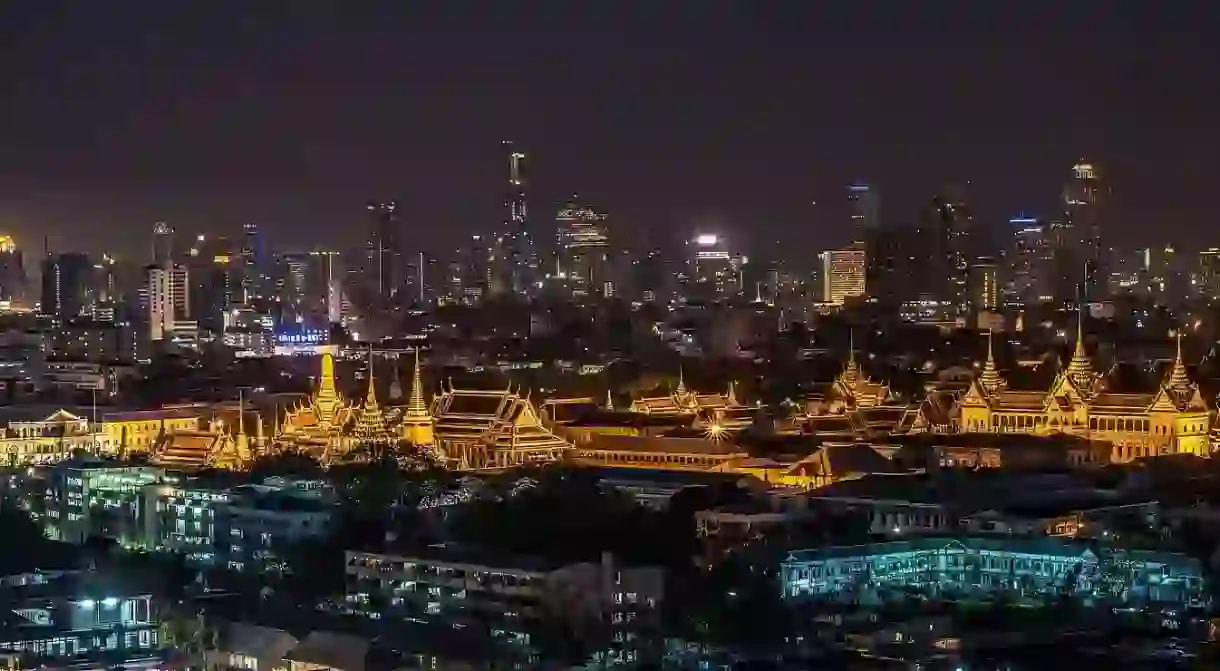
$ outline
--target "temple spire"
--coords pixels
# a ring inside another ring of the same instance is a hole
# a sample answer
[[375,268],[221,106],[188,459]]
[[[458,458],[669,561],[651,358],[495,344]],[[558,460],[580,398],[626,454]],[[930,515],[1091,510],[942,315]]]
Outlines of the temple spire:
[[679,374],[677,386],[674,392],[679,395],[686,395],[687,390],[684,379],[684,367],[681,363],[679,366]]
[[1078,308],[1077,333],[1074,352],[1066,371],[1069,378],[1079,387],[1086,387],[1092,384],[1094,373],[1092,363],[1086,352],[1084,342],[1084,315],[1083,308]]
[[371,344],[368,351],[368,389],[364,405],[376,407],[378,403],[376,396],[376,387],[374,373],[374,352]]
[[726,396],[726,401],[728,405],[734,407],[739,405],[735,389],[735,381],[729,380]]
[[615,410],[612,391],[607,387],[604,406],[604,410],[613,411]]
[[850,385],[853,384],[859,379],[860,375],[859,366],[856,360],[856,352],[854,344],[854,330],[849,330],[849,358],[839,378]]
[[335,381],[334,360],[333,355],[329,352],[323,352],[321,360],[321,370],[319,384],[315,394],[318,399],[337,399],[337,394]]
[[382,443],[389,442],[391,437],[387,429],[385,419],[377,401],[373,365],[374,356],[371,344],[368,353],[368,391],[364,404],[360,409],[355,428],[355,434],[359,440],[365,443]]
[[1168,386],[1177,390],[1188,389],[1191,383],[1183,360],[1182,351],[1182,336],[1181,329],[1177,329],[1176,334],[1176,356],[1168,380]]
[[994,356],[994,336],[993,331],[988,330],[988,346],[987,357],[979,378],[980,385],[988,392],[993,392],[1001,386],[1002,380],[997,369]]
[[412,377],[411,389],[407,411],[407,417],[416,418],[423,418],[428,417],[428,410],[424,402],[422,376],[419,354],[419,347],[414,347],[414,367]]

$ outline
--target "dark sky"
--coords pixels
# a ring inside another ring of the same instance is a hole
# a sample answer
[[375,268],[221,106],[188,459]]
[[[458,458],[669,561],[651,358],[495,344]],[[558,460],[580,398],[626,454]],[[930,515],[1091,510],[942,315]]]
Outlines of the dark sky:
[[781,235],[789,258],[845,241],[844,185],[861,178],[881,189],[885,221],[906,221],[946,181],[968,181],[979,220],[995,225],[1021,210],[1049,214],[1074,159],[1084,154],[1100,166],[1113,191],[1106,233],[1114,244],[1147,244],[1165,238],[1191,246],[1218,243],[1217,154],[1220,144],[1220,16],[1203,2],[835,2],[626,0],[541,2],[169,1],[72,2],[8,0],[0,14],[0,224],[34,252],[46,233],[56,248],[115,249],[145,254],[153,221],[165,219],[181,231],[235,229],[249,220],[264,225],[279,248],[355,242],[365,200],[396,197],[406,204],[408,227],[437,252],[499,222],[505,164],[498,143],[511,138],[527,148],[533,161],[531,196],[536,225],[546,225],[560,199],[575,190],[611,213],[615,235],[667,243],[700,226],[722,226],[745,248],[766,254]]

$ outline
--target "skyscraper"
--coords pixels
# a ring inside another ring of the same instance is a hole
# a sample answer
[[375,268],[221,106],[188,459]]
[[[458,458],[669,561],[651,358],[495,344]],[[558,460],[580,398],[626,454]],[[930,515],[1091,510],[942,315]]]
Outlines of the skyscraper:
[[77,318],[87,313],[92,307],[90,297],[94,269],[88,256],[83,253],[65,253],[46,256],[41,266],[42,282],[40,309],[42,314],[52,316],[61,321]]
[[741,276],[739,266],[729,252],[727,239],[723,235],[703,233],[695,236],[690,244],[692,251],[689,262],[686,297],[701,300],[717,300],[734,296],[741,292]]
[[402,288],[402,251],[400,247],[398,231],[400,224],[399,204],[395,201],[371,202],[366,206],[372,220],[366,244],[366,263],[364,269],[369,287],[377,295],[393,299]]
[[7,235],[0,235],[0,302],[10,303],[23,301],[26,296],[26,279],[22,254],[12,237]]
[[490,289],[492,294],[517,293],[532,293],[539,269],[539,263],[534,243],[528,228],[528,211],[526,193],[526,155],[516,149],[513,141],[503,141],[503,146],[507,152],[509,164],[508,183],[504,201],[504,219],[501,230],[496,237],[493,255],[494,260],[492,278]]
[[152,243],[152,264],[160,266],[169,263],[173,262],[174,244],[174,230],[165,222],[158,222],[154,225]]
[[162,266],[148,266],[147,271],[147,281],[146,288],[150,334],[150,340],[161,340],[173,334],[180,322],[185,322],[189,316],[189,286],[188,272],[185,267],[173,263]]
[[938,298],[951,304],[959,314],[968,311],[970,302],[969,281],[969,268],[978,254],[979,241],[971,210],[962,187],[949,187],[940,195],[934,198],[925,209],[920,225],[927,235],[931,235],[932,266],[928,270],[936,278],[944,278]]
[[1072,174],[1063,191],[1064,209],[1068,248],[1060,251],[1069,254],[1078,271],[1077,277],[1085,300],[1096,300],[1102,298],[1107,284],[1102,266],[1101,227],[1102,185],[1094,165],[1082,159],[1072,167]]
[[1010,272],[1007,293],[1012,301],[1025,305],[1051,300],[1053,293],[1053,280],[1054,272],[1051,253],[1051,244],[1047,225],[1039,219],[1022,215],[1009,219],[1012,240]]
[[852,229],[855,242],[864,242],[867,238],[867,232],[877,227],[880,223],[880,202],[878,193],[869,185],[861,183],[857,183],[848,186],[848,199],[851,209],[851,216]]
[[971,299],[970,308],[975,313],[986,311],[994,312],[999,309],[1000,299],[999,282],[997,265],[995,259],[988,257],[980,257],[972,262],[969,270]]
[[572,198],[556,215],[558,250],[558,273],[574,296],[604,295],[604,287],[609,278],[608,241],[606,225],[607,215],[582,204],[577,194],[573,194]]
[[864,295],[866,291],[866,253],[861,244],[842,249],[822,252],[823,302],[841,306],[847,299]]

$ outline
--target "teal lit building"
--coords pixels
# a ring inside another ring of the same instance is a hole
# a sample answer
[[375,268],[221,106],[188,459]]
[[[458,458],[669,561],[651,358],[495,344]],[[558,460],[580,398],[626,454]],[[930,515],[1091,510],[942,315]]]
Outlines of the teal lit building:
[[1206,607],[1208,599],[1203,566],[1198,560],[1181,554],[1100,547],[1094,544],[1050,538],[930,536],[855,546],[839,546],[792,552],[782,563],[781,576],[785,599],[865,604],[922,596],[950,599],[985,599],[1006,596],[1021,598],[1071,597],[1087,603],[1109,603],[1136,606],[1159,605],[1169,608]]

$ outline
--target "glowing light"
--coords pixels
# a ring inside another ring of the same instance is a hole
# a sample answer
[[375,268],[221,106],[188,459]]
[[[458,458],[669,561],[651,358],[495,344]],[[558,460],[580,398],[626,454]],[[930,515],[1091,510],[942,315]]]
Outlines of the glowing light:
[[715,234],[702,234],[697,236],[695,240],[696,244],[703,246],[709,246],[717,244],[719,241],[719,236]]
[[7,253],[13,253],[16,249],[16,244],[14,239],[8,235],[0,235],[0,252]]

